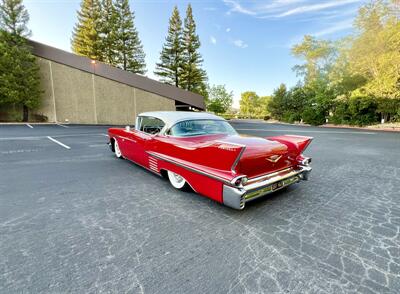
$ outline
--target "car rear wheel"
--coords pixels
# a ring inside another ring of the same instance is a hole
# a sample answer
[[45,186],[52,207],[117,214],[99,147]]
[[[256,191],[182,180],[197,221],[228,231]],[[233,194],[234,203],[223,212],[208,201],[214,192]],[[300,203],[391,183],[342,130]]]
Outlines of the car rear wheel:
[[173,172],[168,171],[168,177],[170,182],[173,187],[180,190],[184,190],[187,186],[186,180],[181,176]]
[[122,154],[119,147],[117,140],[114,140],[114,148],[115,156],[118,158],[123,158]]

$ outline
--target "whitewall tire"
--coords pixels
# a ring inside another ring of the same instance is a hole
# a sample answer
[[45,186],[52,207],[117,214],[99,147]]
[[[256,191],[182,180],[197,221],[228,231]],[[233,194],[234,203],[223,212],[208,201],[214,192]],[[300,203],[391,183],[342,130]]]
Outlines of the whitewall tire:
[[168,171],[168,177],[171,184],[174,188],[181,190],[185,189],[187,187],[186,180],[181,176],[175,173]]
[[114,152],[116,157],[119,158],[123,158],[122,154],[117,141],[118,140],[114,139]]

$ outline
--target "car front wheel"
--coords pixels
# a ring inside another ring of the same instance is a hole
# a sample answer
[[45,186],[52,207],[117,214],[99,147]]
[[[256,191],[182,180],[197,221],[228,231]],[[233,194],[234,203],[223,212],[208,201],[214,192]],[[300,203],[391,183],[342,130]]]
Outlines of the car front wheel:
[[114,140],[114,148],[115,156],[118,158],[123,158],[122,154],[119,147],[117,140]]
[[184,190],[187,186],[187,184],[184,178],[181,176],[173,172],[168,171],[168,177],[170,182],[173,187],[180,190]]

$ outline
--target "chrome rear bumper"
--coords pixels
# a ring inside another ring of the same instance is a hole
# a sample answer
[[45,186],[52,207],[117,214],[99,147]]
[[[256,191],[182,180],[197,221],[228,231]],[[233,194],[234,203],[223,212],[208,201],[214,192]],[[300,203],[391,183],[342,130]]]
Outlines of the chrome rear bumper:
[[245,203],[266,195],[298,182],[301,180],[307,180],[312,169],[311,166],[299,166],[296,168],[290,168],[255,178],[249,180],[245,186],[241,187],[236,187],[224,185],[223,190],[223,203],[228,206],[240,210],[245,207]]

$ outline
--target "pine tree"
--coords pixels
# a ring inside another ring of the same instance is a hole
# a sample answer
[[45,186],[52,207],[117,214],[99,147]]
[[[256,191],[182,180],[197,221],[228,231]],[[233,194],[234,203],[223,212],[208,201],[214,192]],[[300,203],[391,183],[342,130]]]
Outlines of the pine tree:
[[203,60],[199,52],[198,51],[201,45],[199,37],[196,33],[196,25],[193,17],[192,8],[190,3],[187,8],[186,15],[184,22],[183,39],[183,56],[182,69],[182,81],[181,85],[184,89],[195,92],[200,93],[204,91],[204,86],[207,78],[205,71],[201,68]]
[[21,105],[23,109],[23,121],[28,121],[29,110],[38,106],[41,93],[40,84],[39,67],[35,57],[33,56],[25,38],[31,34],[27,27],[27,23],[29,19],[28,13],[21,0],[2,0],[0,3],[0,94],[0,105],[8,104],[15,105]]
[[130,9],[128,0],[116,0],[115,7],[117,14],[117,34],[116,38],[117,42],[116,46],[118,53],[118,64],[123,69],[135,73],[143,74],[146,72],[145,55],[138,33],[134,25],[134,13]]
[[156,64],[156,69],[154,73],[160,77],[160,81],[169,84],[174,85],[177,87],[181,86],[182,57],[183,48],[182,47],[182,22],[179,13],[178,8],[175,6],[171,17],[169,21],[168,35],[160,53],[160,62]]
[[5,31],[10,33],[14,36],[18,37],[29,37],[31,34],[30,30],[26,27],[29,20],[29,16],[27,11],[23,4],[22,5],[22,0],[18,1],[18,0],[13,1],[7,0],[2,0],[0,3],[0,28]]
[[82,0],[80,11],[78,11],[78,21],[74,28],[71,42],[72,44],[72,49],[76,54],[88,57],[95,60],[102,60],[101,48],[100,27],[101,8],[99,0]]
[[101,16],[99,20],[99,30],[100,38],[99,49],[101,56],[100,60],[107,63],[112,65],[117,66],[118,61],[117,60],[118,55],[117,48],[117,37],[118,25],[117,23],[118,19],[118,15],[112,0],[102,0],[101,5]]

